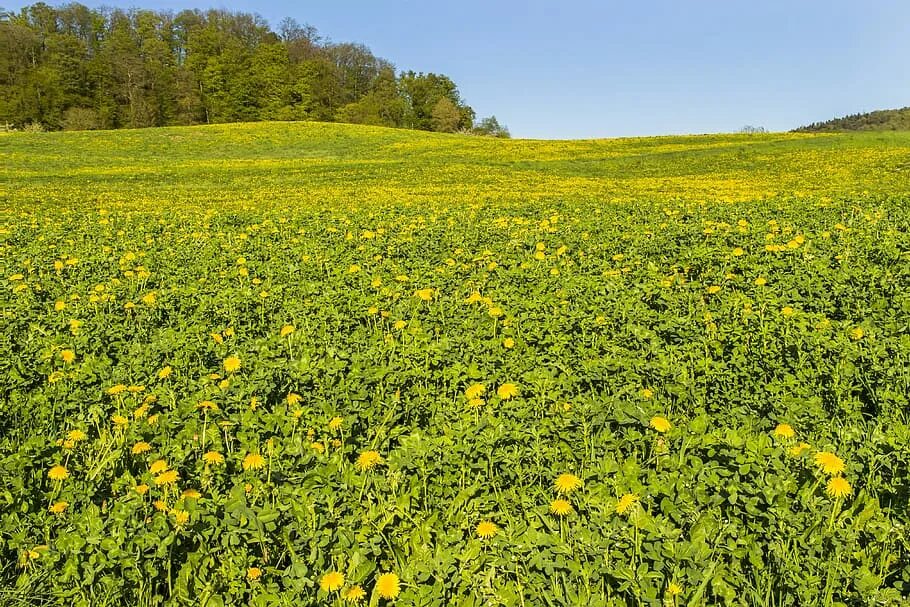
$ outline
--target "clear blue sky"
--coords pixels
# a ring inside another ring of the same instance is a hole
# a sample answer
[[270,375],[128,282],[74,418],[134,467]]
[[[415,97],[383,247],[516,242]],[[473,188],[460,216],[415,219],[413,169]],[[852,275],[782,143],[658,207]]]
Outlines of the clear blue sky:
[[[810,122],[867,110],[910,106],[910,0],[681,0],[597,1],[395,0],[294,2],[281,0],[265,3],[246,0],[104,0],[110,6],[174,9],[211,7],[260,13],[275,29],[284,15],[315,26],[323,35],[336,42],[360,41],[401,69],[441,72],[451,76],[480,117],[494,113],[518,137],[569,138],[732,131],[749,124],[782,131]],[[0,0],[0,6],[15,10],[27,3]]]

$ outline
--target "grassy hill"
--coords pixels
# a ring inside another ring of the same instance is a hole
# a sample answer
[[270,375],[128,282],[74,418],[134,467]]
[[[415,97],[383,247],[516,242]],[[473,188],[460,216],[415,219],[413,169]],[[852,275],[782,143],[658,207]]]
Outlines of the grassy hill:
[[500,140],[339,125],[270,123],[108,132],[0,134],[0,567],[0,604],[143,605],[593,605],[898,605],[910,592],[910,401],[910,133],[775,134],[570,141]]
[[820,132],[843,131],[910,131],[910,107],[900,109],[882,110],[855,114],[840,118],[815,123],[795,129],[795,132]]
[[900,134],[812,137],[800,134],[720,135],[573,141],[496,140],[360,126],[312,123],[265,123],[78,133],[5,134],[0,137],[0,194],[6,201],[63,202],[70,206],[78,204],[142,206],[156,201],[196,204],[326,205],[368,203],[517,203],[542,199],[573,201],[650,200],[749,200],[808,192],[842,193],[906,188],[908,136]]

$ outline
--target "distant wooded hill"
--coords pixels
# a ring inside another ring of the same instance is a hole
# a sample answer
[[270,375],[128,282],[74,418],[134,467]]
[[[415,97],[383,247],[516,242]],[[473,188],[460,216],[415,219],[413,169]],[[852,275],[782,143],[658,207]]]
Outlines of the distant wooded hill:
[[882,110],[856,114],[821,122],[814,123],[794,129],[794,132],[854,131],[910,131],[910,106],[900,109]]

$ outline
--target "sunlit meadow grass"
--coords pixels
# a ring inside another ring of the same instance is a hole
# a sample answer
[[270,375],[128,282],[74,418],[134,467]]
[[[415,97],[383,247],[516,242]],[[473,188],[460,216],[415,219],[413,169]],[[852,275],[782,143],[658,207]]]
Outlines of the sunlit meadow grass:
[[0,604],[145,605],[822,605],[899,604],[910,592],[910,429],[910,134],[702,136],[586,141],[495,140],[339,125],[274,123],[93,133],[0,134]]

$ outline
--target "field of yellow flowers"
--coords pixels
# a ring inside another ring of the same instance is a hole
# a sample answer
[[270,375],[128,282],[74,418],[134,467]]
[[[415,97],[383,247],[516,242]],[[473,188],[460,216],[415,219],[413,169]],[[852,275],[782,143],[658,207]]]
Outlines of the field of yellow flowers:
[[465,606],[902,605],[910,586],[910,134],[701,136],[588,141],[498,140],[338,125],[277,123],[90,133],[0,133],[0,605],[454,605]]

